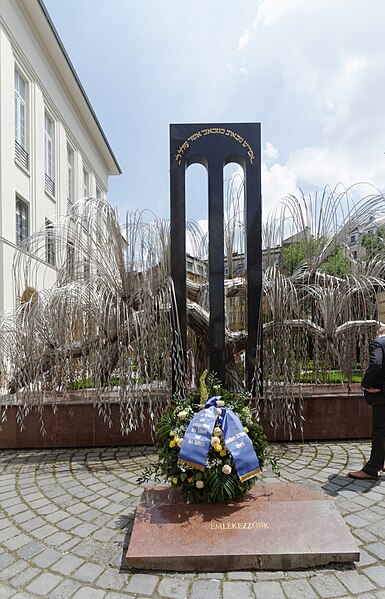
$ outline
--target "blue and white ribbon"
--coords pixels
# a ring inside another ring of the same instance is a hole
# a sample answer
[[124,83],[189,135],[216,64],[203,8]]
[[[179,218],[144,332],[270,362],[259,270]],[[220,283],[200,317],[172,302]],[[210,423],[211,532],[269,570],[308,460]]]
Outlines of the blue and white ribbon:
[[208,452],[210,447],[213,430],[216,424],[222,429],[226,447],[233,457],[238,476],[242,483],[260,472],[260,464],[252,443],[245,430],[238,416],[231,410],[227,408],[216,408],[217,402],[221,400],[221,396],[213,396],[206,402],[204,408],[193,417],[185,433],[179,455],[178,464],[184,464],[202,471],[205,469]]

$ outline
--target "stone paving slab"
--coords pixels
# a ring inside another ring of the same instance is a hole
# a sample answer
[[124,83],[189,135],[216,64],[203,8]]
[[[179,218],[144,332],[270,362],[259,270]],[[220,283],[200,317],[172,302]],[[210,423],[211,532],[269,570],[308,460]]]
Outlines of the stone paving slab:
[[[281,467],[281,480],[285,482],[298,481],[322,491],[332,499],[360,547],[362,561],[352,564],[335,564],[306,570],[188,573],[142,572],[126,570],[124,558],[129,540],[135,509],[143,489],[135,481],[146,465],[157,458],[152,447],[83,448],[64,450],[0,450],[0,598],[11,599],[124,599],[150,598],[155,599],[229,599],[281,599],[337,599],[385,599],[385,473],[377,482],[355,481],[347,477],[347,471],[361,468],[370,450],[369,442],[357,442],[290,443],[271,445]],[[278,480],[271,471],[266,470],[260,478],[270,483]]]
[[269,483],[259,481],[236,506],[221,504],[201,504],[198,508],[185,503],[177,489],[170,489],[169,485],[146,486],[137,508],[126,559],[128,568],[168,571],[219,571],[256,569],[261,570],[286,570],[319,566],[335,562],[352,562],[360,558],[357,543],[333,502],[322,492],[298,483],[279,482]]

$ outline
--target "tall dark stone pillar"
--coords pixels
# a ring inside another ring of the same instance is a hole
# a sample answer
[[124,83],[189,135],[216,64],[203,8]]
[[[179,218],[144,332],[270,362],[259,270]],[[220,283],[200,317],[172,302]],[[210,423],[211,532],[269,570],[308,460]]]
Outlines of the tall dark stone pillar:
[[[245,178],[246,251],[245,260],[247,271],[247,329],[248,337],[246,354],[247,372],[247,390],[255,391],[254,373],[257,346],[262,344],[261,333],[262,257],[261,234],[261,148],[259,123],[210,124],[190,124],[170,125],[170,180],[171,222],[171,274],[175,286],[183,346],[186,350],[187,331],[186,308],[186,251],[185,228],[185,171],[190,164],[199,163],[204,165],[208,171],[209,257],[209,284],[210,294],[209,303],[210,309],[209,332],[210,370],[216,372],[223,383],[225,382],[225,309],[224,286],[224,241],[223,218],[223,169],[226,164],[234,162],[242,166]],[[262,364],[257,365],[262,370]]]
[[210,311],[209,326],[210,372],[216,372],[221,381],[225,383],[225,325],[224,312],[225,308],[224,301],[224,243],[223,210],[223,165],[213,165],[209,164],[208,176],[209,200],[208,220],[209,240],[209,305]]

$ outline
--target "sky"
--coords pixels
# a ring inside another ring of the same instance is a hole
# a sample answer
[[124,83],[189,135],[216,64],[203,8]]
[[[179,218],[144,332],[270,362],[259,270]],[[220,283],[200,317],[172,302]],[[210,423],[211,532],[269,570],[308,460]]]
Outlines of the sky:
[[[121,167],[123,174],[109,179],[108,201],[123,213],[149,207],[160,218],[169,218],[169,123],[213,123],[260,122],[262,130],[262,182],[263,216],[285,195],[311,192],[341,183],[347,187],[358,182],[367,182],[385,192],[385,45],[384,40],[385,4],[383,0],[195,0],[43,0]],[[187,175],[187,218],[199,221],[207,219],[207,200],[204,168],[193,164]]]

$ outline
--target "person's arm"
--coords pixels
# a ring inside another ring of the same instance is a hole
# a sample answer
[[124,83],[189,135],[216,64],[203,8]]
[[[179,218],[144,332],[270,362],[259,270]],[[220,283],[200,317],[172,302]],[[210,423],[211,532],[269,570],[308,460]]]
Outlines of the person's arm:
[[384,385],[384,373],[382,365],[383,363],[383,351],[381,343],[373,339],[369,344],[369,364],[361,383],[362,387],[368,390],[375,388],[376,390],[380,388]]

